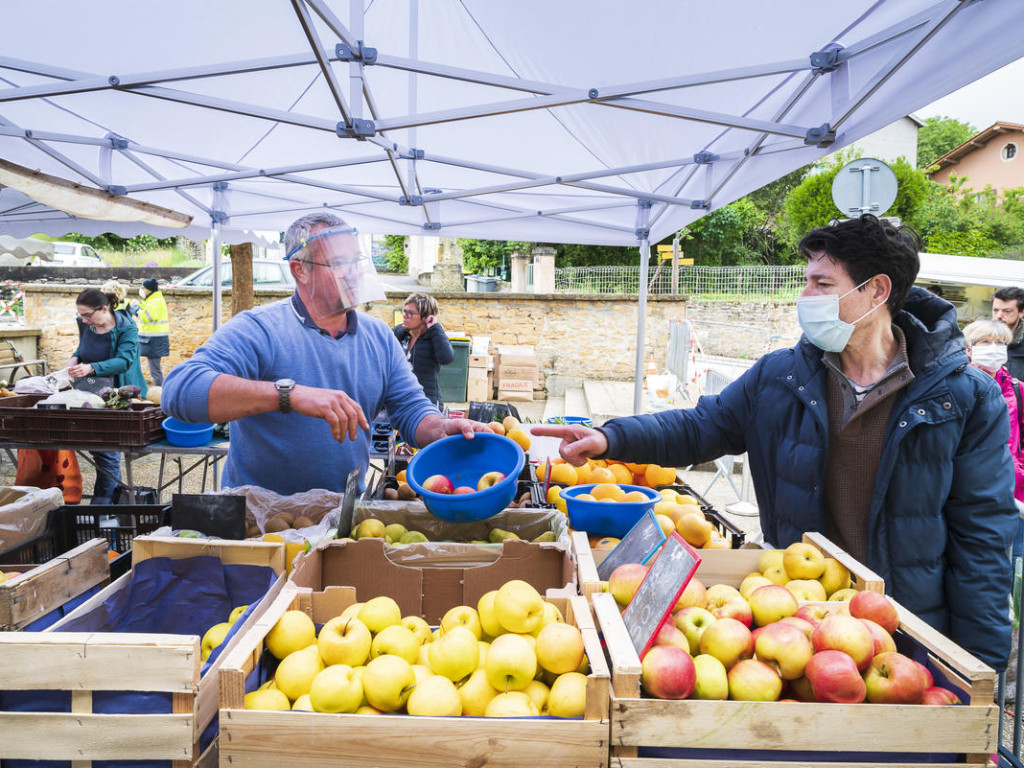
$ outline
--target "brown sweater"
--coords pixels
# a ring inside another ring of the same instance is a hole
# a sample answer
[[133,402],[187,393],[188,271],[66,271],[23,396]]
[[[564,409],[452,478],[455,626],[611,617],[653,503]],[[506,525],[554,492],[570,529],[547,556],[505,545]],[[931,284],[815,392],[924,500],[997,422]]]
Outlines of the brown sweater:
[[870,389],[858,405],[852,384],[838,369],[838,356],[826,355],[829,381],[827,390],[829,429],[828,457],[823,498],[825,510],[826,536],[861,562],[867,562],[869,514],[888,421],[896,392],[908,385],[913,378],[907,359],[905,339],[899,329],[894,327],[901,348],[885,376]]

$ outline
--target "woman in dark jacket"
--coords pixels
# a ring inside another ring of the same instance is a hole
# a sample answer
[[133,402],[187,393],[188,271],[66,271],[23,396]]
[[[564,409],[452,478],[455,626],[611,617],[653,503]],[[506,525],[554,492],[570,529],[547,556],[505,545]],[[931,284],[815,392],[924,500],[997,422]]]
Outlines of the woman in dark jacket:
[[[87,289],[79,294],[76,300],[77,317],[81,325],[80,344],[69,361],[68,374],[74,379],[90,376],[113,378],[113,386],[118,387],[131,384],[140,386],[142,398],[146,396],[147,386],[141,372],[138,347],[138,328],[127,313],[116,309],[118,302],[116,294],[106,294],[96,289]],[[96,451],[91,453],[97,469],[91,504],[110,504],[121,477],[120,452]]]
[[440,366],[450,364],[454,359],[454,351],[442,326],[436,318],[439,310],[436,300],[429,295],[414,292],[405,301],[402,324],[394,327],[393,331],[402,347],[417,379],[423,388],[426,397],[440,409],[444,408],[438,377]]

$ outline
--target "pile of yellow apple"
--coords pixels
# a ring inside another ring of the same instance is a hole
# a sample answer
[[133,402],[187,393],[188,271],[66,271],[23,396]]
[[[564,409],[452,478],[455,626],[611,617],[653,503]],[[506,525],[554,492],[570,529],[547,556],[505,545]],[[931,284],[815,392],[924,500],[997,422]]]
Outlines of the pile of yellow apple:
[[[897,650],[893,635],[900,624],[897,608],[881,593],[851,589],[848,569],[809,544],[796,543],[783,550],[768,550],[759,558],[758,571],[747,575],[738,588],[720,583],[706,588],[696,577],[690,580],[642,661],[641,683],[645,692],[656,698],[759,701],[787,700],[836,703],[955,704],[960,700],[952,690],[936,686],[928,668]],[[627,563],[613,571],[607,588],[622,608],[629,603],[647,572],[647,566]]]
[[201,657],[202,661],[206,661],[214,649],[220,646],[224,641],[235,622],[239,620],[249,606],[247,605],[241,605],[232,610],[227,621],[216,624],[208,629],[204,634],[201,641]]
[[[366,538],[382,538],[386,543],[396,546],[433,541],[425,533],[415,530],[409,530],[406,526],[399,523],[386,524],[377,518],[367,517],[355,526],[350,537],[342,537],[346,539],[356,540]],[[496,544],[508,539],[518,540],[522,539],[517,533],[492,526],[488,530],[488,540],[472,540],[467,543],[485,544],[489,543]],[[556,541],[557,537],[554,531],[548,530],[530,540],[534,542],[551,542]]]
[[481,597],[476,608],[464,605],[450,608],[434,631],[421,616],[403,616],[396,601],[384,595],[348,607],[342,614],[325,622],[318,635],[308,614],[297,610],[286,611],[265,638],[265,648],[280,661],[272,679],[245,697],[245,708],[271,710],[290,709],[334,713],[510,717],[539,716],[582,717],[585,709],[588,664],[580,629],[565,622],[557,607],[545,601],[534,587],[522,580],[512,580]]

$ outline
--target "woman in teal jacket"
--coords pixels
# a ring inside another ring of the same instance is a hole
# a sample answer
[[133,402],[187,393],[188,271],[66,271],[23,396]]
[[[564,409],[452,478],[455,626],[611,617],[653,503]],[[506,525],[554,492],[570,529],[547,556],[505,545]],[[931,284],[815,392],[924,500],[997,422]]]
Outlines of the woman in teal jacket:
[[[146,396],[147,386],[142,374],[139,358],[137,326],[125,311],[115,309],[118,302],[116,294],[106,294],[96,289],[87,289],[76,297],[76,308],[81,328],[80,343],[69,361],[68,373],[71,378],[78,379],[86,376],[113,377],[113,386],[138,385],[142,397]],[[96,465],[96,479],[91,504],[110,504],[121,477],[120,452],[99,451],[90,453]]]

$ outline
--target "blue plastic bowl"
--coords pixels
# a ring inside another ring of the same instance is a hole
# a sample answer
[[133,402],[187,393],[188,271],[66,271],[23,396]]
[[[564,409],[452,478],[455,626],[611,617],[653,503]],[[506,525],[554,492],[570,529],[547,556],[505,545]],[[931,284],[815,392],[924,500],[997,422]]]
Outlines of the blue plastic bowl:
[[596,484],[584,484],[565,488],[559,493],[566,502],[571,529],[583,531],[592,536],[607,536],[623,538],[639,520],[645,512],[653,508],[654,504],[663,498],[658,491],[645,487],[633,485],[619,485],[625,492],[640,491],[648,497],[648,501],[622,502],[609,503],[576,498],[578,495],[590,493]]
[[162,425],[166,434],[167,443],[181,447],[193,447],[203,445],[211,440],[214,428],[214,424],[192,423],[182,422],[172,417],[168,417],[163,420]]
[[[525,454],[518,444],[506,437],[490,433],[476,433],[471,441],[460,435],[449,436],[426,446],[413,456],[407,468],[407,478],[411,487],[420,495],[427,510],[440,519],[452,522],[474,522],[489,518],[506,508],[516,495],[518,478],[525,464]],[[475,488],[483,475],[493,471],[504,473],[505,478],[489,488],[469,494],[445,494],[429,491],[421,484],[437,473],[448,477],[454,487],[467,486]]]

